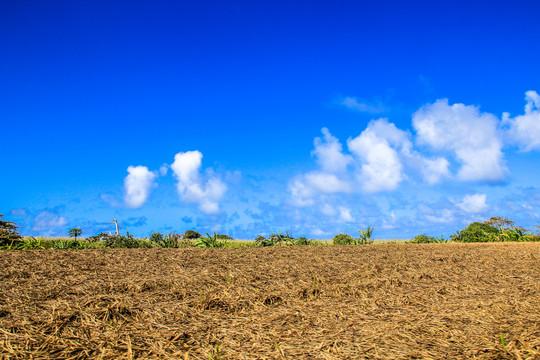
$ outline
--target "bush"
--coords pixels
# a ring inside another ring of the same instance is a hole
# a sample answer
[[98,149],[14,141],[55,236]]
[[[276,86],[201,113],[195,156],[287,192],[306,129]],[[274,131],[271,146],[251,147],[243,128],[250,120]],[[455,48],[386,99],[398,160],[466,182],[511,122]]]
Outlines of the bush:
[[439,243],[442,238],[441,236],[441,239],[438,239],[432,236],[428,236],[425,234],[421,234],[416,236],[411,240],[406,242],[409,243],[414,243],[418,244],[427,243]]
[[64,250],[69,249],[78,249],[82,248],[81,244],[82,243],[78,240],[58,239],[53,241],[51,247],[54,249]]
[[206,236],[200,238],[195,242],[195,246],[197,247],[210,248],[225,247],[226,243],[226,240],[219,240],[217,235],[214,231],[214,235],[212,236],[207,233]]
[[464,229],[451,236],[451,241],[462,242],[482,242],[497,241],[496,238],[500,231],[495,227],[488,224],[477,222],[473,222]]
[[13,222],[9,221],[2,221],[3,216],[4,215],[0,214],[0,246],[5,247],[3,246],[9,247],[13,244],[22,241],[22,237],[19,235],[17,230],[18,228]]
[[373,227],[368,226],[365,230],[360,229],[359,232],[359,238],[355,240],[355,244],[361,244],[359,245],[368,244],[372,244],[373,242],[372,237],[373,231]]
[[217,239],[224,240],[233,240],[235,239],[227,235],[223,234],[217,234]]
[[256,245],[261,246],[273,246],[274,244],[274,242],[270,239],[260,235],[258,235],[255,239],[255,241]]
[[347,234],[339,234],[333,237],[333,244],[338,245],[348,245],[355,244],[355,239],[351,236]]
[[98,238],[104,242],[104,246],[108,248],[149,248],[153,247],[153,243],[149,241],[136,238],[128,232],[126,236],[120,235],[111,235],[103,233],[99,234]]
[[299,237],[294,241],[294,245],[309,245],[313,244],[313,242],[305,237]]
[[162,233],[158,232],[152,232],[151,236],[150,236],[149,240],[159,245],[164,242],[164,237]]
[[279,242],[279,245],[283,245],[294,244],[295,240],[291,233],[290,235],[287,230],[285,235],[280,232],[276,233],[271,233],[268,239],[272,242],[273,245],[277,245]]
[[196,231],[192,230],[187,230],[184,234],[184,239],[194,240],[198,239],[202,237],[201,234]]

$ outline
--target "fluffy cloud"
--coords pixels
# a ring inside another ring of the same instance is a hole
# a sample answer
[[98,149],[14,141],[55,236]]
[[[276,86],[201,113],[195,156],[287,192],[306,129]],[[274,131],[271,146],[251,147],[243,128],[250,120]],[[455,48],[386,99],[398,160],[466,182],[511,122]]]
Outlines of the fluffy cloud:
[[508,125],[509,126],[508,133],[512,142],[520,147],[523,151],[540,150],[540,95],[535,91],[527,91],[525,94],[526,105],[525,106],[525,114],[516,117],[512,119],[509,113],[503,113],[503,124]]
[[322,129],[323,138],[318,137],[314,139],[314,149],[311,156],[315,156],[317,162],[320,166],[322,171],[331,173],[342,172],[346,171],[348,165],[352,163],[353,159],[348,155],[343,154],[342,150],[342,146],[338,139],[331,134],[327,128]]
[[348,192],[352,191],[352,185],[348,178],[347,170],[349,165],[353,163],[353,158],[349,155],[343,153],[342,144],[331,134],[327,128],[322,128],[323,138],[318,137],[314,139],[314,149],[311,153],[320,169],[315,171],[309,172],[293,180],[289,186],[289,190],[292,196],[291,202],[293,206],[301,207],[314,205],[314,197],[321,193],[328,194]]
[[396,189],[404,177],[403,170],[403,166],[398,153],[395,148],[403,148],[407,149],[410,145],[407,133],[396,128],[394,124],[390,124],[386,119],[380,119],[375,121],[370,122],[367,128],[358,137],[348,140],[348,148],[362,163],[359,177],[362,187],[365,192],[376,192]]
[[189,151],[187,152],[181,152],[175,155],[175,159],[173,163],[170,167],[178,181],[177,189],[183,201],[191,203],[195,203],[199,205],[199,209],[205,213],[210,214],[217,213],[219,210],[218,202],[227,190],[227,186],[219,179],[211,174],[207,175],[206,182],[200,172],[202,163],[202,153],[198,151]]
[[457,205],[460,209],[467,213],[479,213],[484,211],[488,209],[488,205],[486,203],[486,194],[474,194],[472,195],[466,195]]
[[[413,126],[417,133],[418,142],[437,150],[451,151],[462,165],[457,175],[459,180],[475,181],[499,182],[505,178],[507,170],[504,164],[500,135],[497,130],[498,120],[494,115],[487,113],[481,113],[477,107],[460,104],[449,105],[448,100],[444,99],[423,107],[413,115]],[[444,167],[443,163],[436,166]]]
[[131,208],[140,208],[145,203],[149,196],[152,188],[155,184],[156,174],[149,171],[147,167],[143,166],[129,166],[127,170],[128,174],[124,181],[124,200],[126,205]]
[[299,176],[290,183],[289,188],[291,195],[291,205],[299,207],[313,206],[318,196],[335,194],[352,193],[361,190],[366,193],[372,193],[395,190],[405,178],[405,164],[418,169],[422,174],[427,183],[434,184],[449,176],[449,163],[445,158],[428,159],[412,149],[413,145],[408,132],[399,129],[386,119],[379,119],[370,122],[365,130],[357,138],[349,139],[347,143],[350,154],[345,153],[341,144],[338,139],[332,136],[327,128],[322,129],[323,137],[314,138],[314,150],[310,153],[315,159],[318,169]]

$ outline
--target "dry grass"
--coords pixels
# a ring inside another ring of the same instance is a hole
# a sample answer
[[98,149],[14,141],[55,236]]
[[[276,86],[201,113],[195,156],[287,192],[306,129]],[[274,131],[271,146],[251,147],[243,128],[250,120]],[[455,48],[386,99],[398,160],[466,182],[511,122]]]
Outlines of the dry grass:
[[488,244],[456,244],[280,247],[267,248],[86,250],[58,251],[0,251],[0,357],[19,359],[117,359],[151,358],[170,359],[430,359],[540,359],[540,243],[492,243]]

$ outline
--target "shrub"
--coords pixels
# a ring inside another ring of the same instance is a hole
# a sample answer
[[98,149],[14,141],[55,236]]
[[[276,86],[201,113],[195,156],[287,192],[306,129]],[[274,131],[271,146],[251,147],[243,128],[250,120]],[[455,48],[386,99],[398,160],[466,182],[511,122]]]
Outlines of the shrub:
[[106,238],[114,236],[106,233],[100,233],[97,235],[91,236],[85,239],[89,242],[94,243],[102,241],[105,241]]
[[416,236],[411,240],[406,242],[409,243],[415,243],[419,244],[426,243],[436,243],[440,242],[439,239],[436,238],[432,236],[427,236],[425,233]]
[[217,234],[217,238],[221,240],[233,240],[235,239],[227,235],[223,234]]
[[75,240],[63,239],[57,239],[59,240],[54,240],[51,247],[54,249],[60,249],[64,250],[67,249],[78,249],[83,248],[83,247],[80,241]]
[[149,240],[159,245],[164,242],[164,235],[159,232],[152,232],[151,236],[150,236]]
[[500,231],[495,227],[488,224],[477,222],[473,222],[464,229],[451,236],[451,241],[464,242],[482,242],[497,241],[496,238]]
[[294,245],[309,245],[313,244],[313,242],[305,237],[299,237],[294,241]]
[[279,243],[280,245],[287,244],[294,244],[295,239],[292,235],[287,232],[285,233],[287,234],[283,234],[280,232],[276,233],[272,233],[268,238],[272,243],[272,245],[276,245]]
[[373,240],[371,239],[373,231],[373,227],[369,227],[369,226],[364,230],[360,229],[359,232],[359,240],[358,238],[356,242],[355,240],[355,244],[369,244],[373,243]]
[[4,215],[0,214],[0,247],[10,247],[14,244],[22,240],[22,238],[17,231],[18,227],[16,226],[14,222],[2,220],[3,216]]
[[164,248],[171,248],[190,247],[194,246],[193,240],[185,239],[183,235],[171,232],[171,233],[165,235],[162,241],[156,243],[161,247]]
[[184,234],[184,238],[187,239],[193,240],[198,239],[202,237],[201,234],[196,231],[192,230],[187,230]]
[[221,247],[225,247],[226,241],[227,240],[219,240],[217,235],[214,231],[214,236],[210,236],[207,232],[206,236],[200,238],[195,242],[195,246],[197,247],[212,248]]
[[274,242],[272,240],[260,235],[258,235],[255,239],[255,241],[256,245],[261,246],[273,246],[274,244]]
[[40,238],[36,238],[32,236],[29,236],[24,238],[23,237],[22,241],[19,241],[10,248],[13,248],[22,250],[41,249],[45,249],[45,247]]
[[347,234],[339,234],[333,237],[333,244],[338,245],[350,245],[355,243],[355,239],[351,236]]
[[105,242],[105,247],[110,248],[149,248],[153,247],[151,242],[136,238],[128,232],[126,236],[120,235],[107,235],[104,240]]
[[528,241],[539,241],[539,236],[535,235],[520,227],[516,227],[504,229],[501,226],[501,230],[498,235],[495,236],[495,241],[502,241],[500,242],[509,241],[521,242]]

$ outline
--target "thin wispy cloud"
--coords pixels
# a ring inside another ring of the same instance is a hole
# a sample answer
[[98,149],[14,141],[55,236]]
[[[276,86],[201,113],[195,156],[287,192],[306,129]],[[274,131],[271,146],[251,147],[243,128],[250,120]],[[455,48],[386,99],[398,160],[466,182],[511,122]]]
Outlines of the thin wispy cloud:
[[36,215],[33,219],[32,231],[35,231],[40,233],[51,234],[58,228],[64,227],[67,225],[67,221],[65,217],[60,215],[53,211],[49,210],[43,210]]
[[352,110],[372,114],[378,114],[383,113],[389,111],[382,102],[378,101],[370,102],[354,97],[346,97],[339,103],[342,105]]

